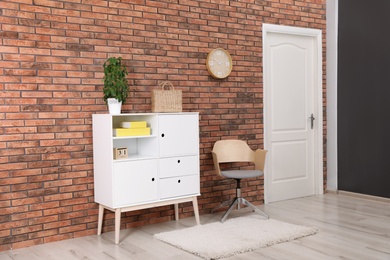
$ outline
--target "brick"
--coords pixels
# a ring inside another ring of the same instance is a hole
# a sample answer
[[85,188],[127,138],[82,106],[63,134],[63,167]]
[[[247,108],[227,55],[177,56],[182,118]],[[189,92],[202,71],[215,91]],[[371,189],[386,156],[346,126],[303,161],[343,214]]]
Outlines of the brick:
[[[18,32],[14,31],[1,31],[0,34],[1,37],[4,38],[17,39],[18,37]],[[6,45],[8,45],[7,43]]]
[[[11,17],[26,18],[34,19],[35,18],[35,14],[34,13],[26,12],[21,12],[17,10],[5,9],[3,11],[2,9],[2,14],[5,16]],[[18,9],[20,8],[15,8]]]
[[54,138],[54,134],[50,133],[38,134],[38,133],[36,134],[26,134],[25,136],[25,140],[37,140],[48,139],[52,139]]
[[[66,113],[62,113],[50,112],[46,113],[42,112],[43,113],[39,113],[39,118],[43,119],[58,118],[66,118],[67,116],[67,114]],[[54,139],[52,138],[45,138],[48,139]]]
[[43,226],[44,230],[52,229],[54,228],[58,228],[71,225],[71,221],[69,220],[65,220],[63,221],[59,221],[51,223],[44,224]]
[[[5,212],[7,214],[13,214],[23,212],[27,212],[28,210],[28,206],[24,205],[20,206],[14,206],[10,207],[11,203],[6,203],[2,202],[5,204],[9,204],[7,205],[7,209],[6,207],[3,212]],[[3,207],[1,204],[0,207]],[[0,204],[2,203],[0,200]]]
[[25,151],[26,154],[38,154],[53,153],[57,150],[56,149],[52,147],[47,148],[45,147],[38,147],[36,148],[26,148]]
[[[43,187],[42,183],[20,183],[22,184],[18,184],[12,185],[12,188],[13,192],[20,191],[26,191],[34,189],[38,189],[43,188]],[[23,196],[26,197],[28,196]]]
[[42,198],[26,198],[24,199],[20,199],[12,200],[12,206],[18,206],[22,205],[38,203],[42,202]]
[[[64,71],[52,71],[44,70],[40,70],[38,71],[37,72],[37,76],[42,77],[66,77],[66,72]],[[53,86],[42,86],[42,90],[46,90],[52,87]]]
[[81,30],[83,31],[90,32],[103,33],[107,32],[107,27],[102,26],[86,25],[81,25]]
[[54,216],[41,217],[37,217],[30,220],[29,225],[34,225],[46,223],[58,221],[58,216],[56,215],[52,215]]
[[71,233],[69,233],[67,234],[58,235],[46,237],[44,239],[44,243],[49,243],[63,240],[68,239],[74,238],[73,237]]
[[[22,77],[21,80],[22,83],[28,83],[32,84],[37,83],[46,84],[50,84],[52,80],[53,79],[42,77]],[[44,95],[50,96],[50,93],[28,93],[24,92],[22,93],[23,97],[45,97]]]
[[80,145],[74,145],[70,146],[66,146],[58,147],[58,152],[71,152],[84,151],[84,146]]
[[67,31],[67,36],[70,37],[76,37],[80,38],[81,37],[89,38],[96,37],[94,38],[99,38],[98,35],[100,34],[96,34],[88,31],[82,31],[79,30],[75,31]]
[[39,6],[43,6],[59,8],[63,8],[64,4],[60,2],[47,0],[32,0],[34,1],[34,5]]
[[80,191],[74,192],[74,196],[75,198],[82,197],[90,197],[94,195],[94,191],[92,190],[89,190],[85,191]]
[[[90,164],[78,165],[72,166],[72,168],[75,172],[76,171],[75,173],[69,173],[68,172],[69,176],[73,176],[73,174],[80,175],[77,172],[77,171],[88,170],[93,170],[93,166],[92,163],[88,163]],[[91,141],[90,143],[92,143]]]
[[65,187],[60,187],[60,191],[61,193],[72,192],[81,190],[85,190],[87,189],[87,185],[83,184],[79,185],[73,185]]
[[68,213],[60,214],[59,219],[60,217],[60,220],[72,219],[72,225],[76,224],[75,223],[74,219],[80,219],[82,217],[86,216],[86,212],[84,211],[75,211]]
[[10,243],[12,242],[9,241],[5,242],[9,244],[0,244],[0,251],[7,251],[12,249],[12,247]]
[[[6,171],[7,170],[14,170],[23,169],[27,168],[27,164],[25,163],[7,163],[6,165],[2,165],[2,170]],[[24,181],[21,177],[21,179],[17,178],[12,180],[12,181],[19,181],[23,182]],[[7,182],[11,181],[11,180],[7,180]]]
[[[34,218],[41,217],[42,215],[42,211],[31,211],[33,212],[29,212],[18,214],[14,214],[11,216],[11,220],[13,221],[17,220]],[[32,230],[30,230],[27,232],[22,231],[22,229],[25,230],[25,226],[24,228],[19,228],[19,232],[17,233],[15,233],[15,228],[12,232],[13,235],[17,234],[26,233],[32,232]],[[40,230],[41,228],[35,225],[30,226],[29,224],[29,229],[30,227],[33,228],[39,228],[36,230]]]
[[10,236],[10,230],[2,230],[4,231],[0,231],[0,237],[6,237]]
[[54,167],[42,169],[43,173],[46,176],[48,176],[48,174],[54,175],[56,180],[58,177],[58,173],[63,173],[70,172],[72,170],[71,166],[58,166]]
[[23,248],[26,247],[42,244],[43,242],[43,240],[41,239],[35,239],[31,240],[25,241],[13,243],[13,249]]
[[69,193],[63,193],[61,194],[56,194],[44,196],[44,201],[47,202],[54,201],[58,201],[56,200],[60,201],[60,205],[62,206],[64,205],[61,205],[61,201],[72,198],[73,196],[73,194]]
[[25,169],[27,170],[10,171],[10,175],[13,177],[19,177],[26,176],[37,175],[41,173],[41,169]]
[[10,192],[10,186],[0,186],[0,191],[1,193]]
[[40,143],[41,146],[56,146],[67,145],[69,144],[69,140],[41,140]]
[[49,195],[58,194],[58,188],[44,188],[46,189],[41,189],[29,190],[28,192],[28,196],[31,197],[36,197]]
[[93,59],[85,58],[69,58],[68,57],[67,62],[77,64],[93,64]]
[[[1,197],[1,198],[5,200],[16,199],[26,198],[27,197],[27,193],[25,192],[18,192],[16,189],[15,192],[2,194]],[[10,186],[13,188],[14,186],[15,185]]]
[[[56,15],[64,16],[69,17],[80,17],[80,11],[74,10],[57,9],[53,9],[53,14]],[[69,23],[66,23],[62,25],[64,26],[58,26],[58,28],[63,28],[65,25],[65,27],[70,26],[77,26],[77,28],[79,28],[78,25],[73,24]],[[54,27],[56,27],[55,24]],[[68,27],[69,29],[71,28],[69,27]],[[53,24],[52,25],[53,27]]]
[[79,31],[80,29],[80,25],[76,24],[64,23],[60,23],[52,22],[51,24],[52,28],[63,29],[69,31]]
[[5,200],[1,201],[0,199],[0,208],[5,208],[5,210],[9,211],[10,205],[11,207],[11,202],[9,200],[3,201]]
[[[13,128],[9,128],[5,129],[5,134],[10,134],[25,133],[23,134],[30,133],[36,133],[37,131],[38,130],[34,127],[25,127],[19,128],[11,127]],[[15,111],[18,112],[20,111]]]
[[8,237],[0,238],[0,244],[4,244],[11,243],[14,245],[18,243],[18,242],[22,243],[24,242],[19,242],[25,240],[26,240],[28,236],[27,234],[23,234],[23,235],[10,236]]
[[29,168],[43,168],[56,166],[58,165],[58,161],[37,161],[35,162],[28,162],[28,164],[27,164]]
[[83,138],[83,136],[84,138],[83,133],[71,133],[67,132],[69,133],[57,133],[57,138],[63,139],[78,138]]
[[73,209],[76,211],[87,210],[88,214],[86,215],[91,215],[95,216],[96,214],[98,209],[97,204],[93,202],[93,203],[86,204],[82,204],[73,206]]
[[44,210],[44,216],[55,215],[59,215],[57,214],[68,212],[72,212],[72,207],[70,206],[66,207],[60,207],[49,209]]
[[73,199],[60,201],[60,205],[63,206],[75,205],[80,204],[84,204],[88,202],[87,199],[88,198],[77,198]]
[[96,231],[94,229],[90,230],[92,229],[88,229],[84,231],[74,232],[73,235],[74,233],[74,238],[85,236],[90,236],[96,234]]
[[[80,4],[74,3],[65,3],[64,8],[64,9],[69,10],[86,11],[90,12],[92,11],[92,7],[89,5]],[[70,22],[73,20],[69,20],[69,16],[68,18],[68,22]]]
[[54,92],[54,97],[57,98],[74,98],[78,99],[81,98],[81,93],[75,92],[56,92],[55,94]]
[[31,239],[42,238],[51,236],[59,234],[58,233],[58,231],[54,229],[53,230],[49,230],[36,232],[29,233],[29,239]]
[[47,182],[44,183],[44,188],[55,187],[62,187],[70,185],[72,185],[72,180],[70,179],[66,180],[62,180]]

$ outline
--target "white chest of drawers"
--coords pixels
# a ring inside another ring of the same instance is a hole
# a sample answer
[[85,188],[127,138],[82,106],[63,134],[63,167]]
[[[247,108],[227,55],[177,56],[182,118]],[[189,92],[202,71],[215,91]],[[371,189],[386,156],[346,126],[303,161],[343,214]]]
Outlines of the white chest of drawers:
[[[178,217],[178,203],[192,201],[196,220],[199,225],[199,218],[197,202],[197,198],[200,194],[199,159],[199,113],[143,113],[112,115],[108,114],[93,114],[93,145],[95,202],[99,204],[98,236],[102,230],[104,208],[115,212],[115,244],[119,243],[120,217],[123,212],[159,206],[174,204],[176,220]],[[113,129],[121,127],[121,122],[137,122],[146,121],[151,130],[151,134],[143,136],[127,136],[115,137]],[[114,149],[123,147],[128,149],[128,158],[114,160]]]

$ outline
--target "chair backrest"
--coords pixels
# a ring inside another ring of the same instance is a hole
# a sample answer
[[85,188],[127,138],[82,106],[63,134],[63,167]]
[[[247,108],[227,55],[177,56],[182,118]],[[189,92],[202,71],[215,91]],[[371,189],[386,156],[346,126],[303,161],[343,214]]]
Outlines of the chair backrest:
[[245,141],[239,140],[218,140],[214,145],[212,152],[214,163],[215,169],[220,176],[221,174],[219,165],[220,163],[239,162],[251,162],[255,163],[255,169],[263,171],[264,170],[265,158],[267,151],[259,149],[255,151],[252,150]]

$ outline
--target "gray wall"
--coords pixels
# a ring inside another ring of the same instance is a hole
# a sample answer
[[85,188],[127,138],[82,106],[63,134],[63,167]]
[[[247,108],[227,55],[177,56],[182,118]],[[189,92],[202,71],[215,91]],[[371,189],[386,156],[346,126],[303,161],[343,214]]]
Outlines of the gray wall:
[[390,108],[390,34],[388,30],[390,23],[390,0],[339,0],[338,33],[338,81],[337,85],[338,109],[337,119],[338,157],[338,189],[348,191],[390,198],[390,122],[389,118]]

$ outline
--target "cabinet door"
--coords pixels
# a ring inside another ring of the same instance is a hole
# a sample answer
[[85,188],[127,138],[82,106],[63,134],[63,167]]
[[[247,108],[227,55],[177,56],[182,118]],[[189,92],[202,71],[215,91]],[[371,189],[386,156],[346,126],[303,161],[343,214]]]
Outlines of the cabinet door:
[[176,177],[172,178],[160,179],[160,195],[161,199],[177,197],[189,195],[199,195],[200,188],[200,184],[199,175],[190,175],[188,176],[184,176]]
[[160,157],[166,157],[178,155],[191,155],[199,153],[199,135],[198,114],[187,114],[183,115],[159,115],[159,147]]
[[160,159],[159,164],[160,170],[159,177],[162,178],[181,176],[198,174],[199,172],[199,158],[196,154],[196,156],[182,156]]
[[157,163],[157,159],[151,160],[144,160],[120,162],[114,163],[114,207],[124,206],[128,206],[132,204],[157,200],[158,193]]

